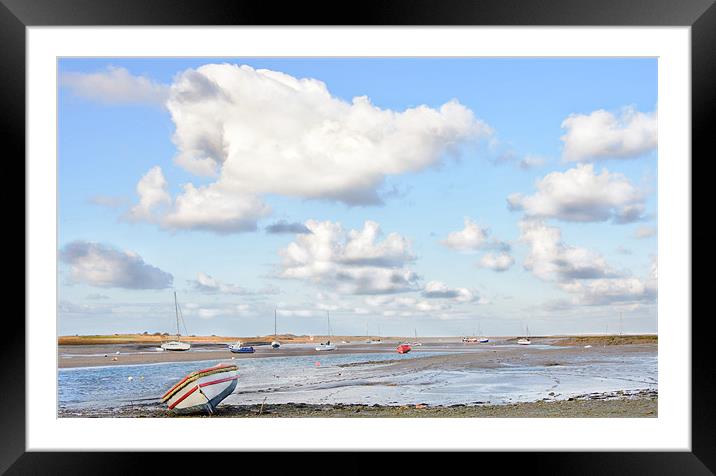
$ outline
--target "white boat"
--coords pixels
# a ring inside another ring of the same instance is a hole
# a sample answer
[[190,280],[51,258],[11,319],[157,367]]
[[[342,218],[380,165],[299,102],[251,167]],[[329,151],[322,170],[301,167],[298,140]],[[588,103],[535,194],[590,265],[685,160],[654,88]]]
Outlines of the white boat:
[[161,349],[165,351],[183,351],[190,350],[191,346],[188,342],[176,341],[170,341],[161,344]]
[[275,308],[274,315],[274,339],[271,343],[271,348],[276,349],[280,348],[281,344],[280,343],[277,339],[277,311]]
[[232,364],[220,364],[215,366],[190,373],[164,394],[161,400],[172,411],[178,413],[205,413],[212,414],[219,403],[234,391],[237,385],[237,366]]
[[531,344],[531,340],[529,338],[529,329],[527,325],[526,329],[526,333],[527,337],[525,337],[518,339],[517,344],[522,345],[529,345]]
[[417,331],[414,327],[414,332],[415,342],[411,345],[414,346],[422,346],[422,343],[418,341],[417,332]]
[[[191,344],[188,342],[182,342],[180,339],[181,337],[179,321],[180,321],[181,312],[177,302],[176,292],[174,292],[176,322],[177,333],[176,336],[176,340],[169,341],[167,342],[163,342],[160,347],[166,351],[186,351],[191,348]],[[181,317],[182,321],[183,323],[183,317]]]
[[327,342],[319,344],[315,349],[317,351],[332,351],[337,349],[336,345],[330,343],[331,330],[330,329],[330,318],[329,311],[326,311],[327,313],[328,339]]

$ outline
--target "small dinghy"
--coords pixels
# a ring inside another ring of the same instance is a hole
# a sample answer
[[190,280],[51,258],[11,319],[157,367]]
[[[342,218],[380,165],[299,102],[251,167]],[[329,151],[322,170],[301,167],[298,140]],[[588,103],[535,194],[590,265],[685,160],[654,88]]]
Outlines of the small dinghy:
[[167,404],[169,410],[179,413],[205,413],[212,414],[220,402],[233,392],[237,384],[237,366],[232,364],[219,364],[215,366],[190,373],[163,395],[161,402]]
[[254,353],[255,351],[254,347],[252,346],[246,346],[241,343],[242,342],[238,342],[236,343],[228,346],[228,349],[233,353]]
[[411,346],[408,344],[402,344],[398,346],[396,350],[398,353],[403,354],[407,353],[411,351]]

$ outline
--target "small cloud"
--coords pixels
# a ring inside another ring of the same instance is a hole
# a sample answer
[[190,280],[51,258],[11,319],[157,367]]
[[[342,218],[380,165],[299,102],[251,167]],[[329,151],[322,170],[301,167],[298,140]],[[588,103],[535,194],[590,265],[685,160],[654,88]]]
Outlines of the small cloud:
[[68,72],[63,73],[60,79],[62,86],[71,90],[76,96],[106,104],[144,104],[163,105],[168,97],[169,87],[163,84],[158,83],[147,77],[132,75],[126,68],[110,66],[104,71],[92,73]]
[[647,226],[639,226],[635,231],[633,237],[639,239],[643,239],[652,237],[657,235],[657,230],[655,227]]
[[502,272],[508,270],[514,263],[514,258],[509,254],[504,252],[502,253],[488,253],[483,256],[479,262],[479,267],[490,269],[497,272]]
[[110,297],[102,294],[98,294],[94,293],[96,294],[90,294],[86,296],[86,299],[91,300],[106,300]]
[[110,196],[102,195],[96,195],[88,198],[88,203],[99,206],[109,208],[121,208],[127,206],[130,202],[127,198],[123,197]]
[[73,282],[102,287],[115,287],[129,289],[162,289],[171,287],[173,280],[172,275],[144,262],[141,256],[131,251],[123,251],[109,245],[83,241],[74,241],[64,246],[60,251],[59,256],[61,261],[70,266],[70,277]]
[[297,222],[288,222],[284,220],[279,220],[279,221],[270,225],[266,227],[266,233],[273,234],[306,234],[311,232],[303,223]]
[[527,217],[543,219],[550,218],[574,222],[603,222],[611,219],[614,223],[623,224],[643,219],[644,211],[644,194],[630,183],[624,175],[610,172],[606,169],[596,173],[592,164],[579,164],[575,167],[564,172],[552,172],[536,182],[537,191],[532,195],[517,193],[510,194],[507,199],[509,209],[515,211],[523,211]]
[[543,166],[546,162],[546,159],[538,155],[528,154],[519,162],[520,169],[527,170]]
[[567,131],[561,138],[564,144],[563,151],[563,159],[570,162],[580,162],[610,159],[625,159],[641,156],[657,147],[658,138],[657,115],[656,111],[649,113],[642,113],[631,107],[626,107],[617,115],[604,110],[596,110],[588,115],[578,114],[572,114],[564,120],[561,127]]

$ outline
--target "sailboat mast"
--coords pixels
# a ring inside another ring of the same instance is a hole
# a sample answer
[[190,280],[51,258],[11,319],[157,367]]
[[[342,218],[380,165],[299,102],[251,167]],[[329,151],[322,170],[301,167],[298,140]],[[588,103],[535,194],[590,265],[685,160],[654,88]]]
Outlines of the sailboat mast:
[[327,310],[327,318],[328,334],[329,339],[331,335],[330,322],[330,317],[329,310]]
[[178,306],[177,300],[176,291],[174,291],[175,309],[176,322],[177,330],[177,337],[181,336],[180,335],[179,319]]
[[274,314],[274,338],[276,338],[277,334],[277,311],[275,307]]

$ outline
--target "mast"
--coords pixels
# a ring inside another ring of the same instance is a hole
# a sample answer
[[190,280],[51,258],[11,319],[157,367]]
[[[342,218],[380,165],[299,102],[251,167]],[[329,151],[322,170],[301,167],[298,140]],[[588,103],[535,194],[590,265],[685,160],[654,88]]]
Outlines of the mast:
[[326,310],[327,314],[327,318],[328,334],[328,335],[329,340],[331,336],[330,321],[330,317],[329,310]]
[[277,310],[275,307],[274,314],[274,340],[276,340],[277,332]]
[[177,300],[176,291],[174,291],[175,309],[176,322],[177,330],[177,340],[180,336],[179,318],[178,305]]

